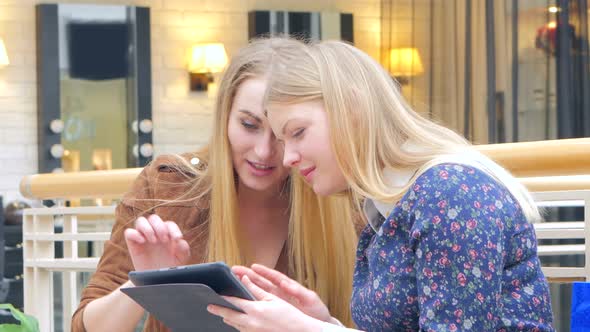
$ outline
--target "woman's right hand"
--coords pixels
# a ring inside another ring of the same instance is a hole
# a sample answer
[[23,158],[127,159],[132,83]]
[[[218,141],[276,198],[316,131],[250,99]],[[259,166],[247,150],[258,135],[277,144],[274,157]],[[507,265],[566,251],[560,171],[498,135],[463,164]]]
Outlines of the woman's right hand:
[[163,221],[158,215],[152,214],[148,218],[140,217],[135,221],[135,228],[130,228],[126,229],[124,235],[132,262],[136,271],[152,269],[157,269],[182,265],[185,265],[190,255],[190,248],[186,240],[183,239],[183,235],[176,223],[172,221]]
[[256,285],[266,291],[286,301],[307,315],[322,321],[339,325],[332,317],[327,307],[315,292],[306,288],[298,282],[275,270],[259,264],[254,264],[251,268],[240,266],[233,266],[231,271],[241,279],[246,276]]

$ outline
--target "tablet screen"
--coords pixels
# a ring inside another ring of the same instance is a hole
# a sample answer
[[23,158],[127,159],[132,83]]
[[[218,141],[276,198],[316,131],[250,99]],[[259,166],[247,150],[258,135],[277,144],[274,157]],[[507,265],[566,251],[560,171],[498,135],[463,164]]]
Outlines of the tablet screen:
[[175,284],[182,283],[203,284],[209,287],[219,295],[232,296],[250,300],[254,300],[253,296],[234,274],[232,273],[230,268],[223,262],[215,262],[211,263],[206,263],[174,267],[156,270],[134,271],[129,272],[129,279],[137,286],[161,284]]

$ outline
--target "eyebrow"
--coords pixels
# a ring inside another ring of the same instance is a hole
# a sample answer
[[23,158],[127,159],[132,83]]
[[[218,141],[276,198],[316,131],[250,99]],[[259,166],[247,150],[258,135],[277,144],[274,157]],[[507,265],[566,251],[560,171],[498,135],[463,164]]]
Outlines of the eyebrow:
[[286,128],[290,121],[294,119],[290,119],[286,121],[283,126],[281,130],[281,133],[284,137],[286,129]]
[[250,111],[246,110],[239,110],[240,113],[242,113],[246,114],[255,119],[258,123],[262,123],[262,119],[261,118]]

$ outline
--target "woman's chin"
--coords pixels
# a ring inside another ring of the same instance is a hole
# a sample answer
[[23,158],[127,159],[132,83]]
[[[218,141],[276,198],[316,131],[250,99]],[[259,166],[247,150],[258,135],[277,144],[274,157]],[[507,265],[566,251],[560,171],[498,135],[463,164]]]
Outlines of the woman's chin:
[[272,187],[272,182],[259,179],[255,179],[249,178],[242,182],[248,189],[256,191],[265,191],[270,190],[273,186]]
[[328,196],[333,194],[336,192],[333,190],[334,189],[327,186],[315,183],[314,183],[312,187],[314,192],[318,195],[321,196]]
[[276,176],[258,176],[250,174],[246,174],[245,176],[240,177],[240,182],[246,187],[251,190],[262,192],[266,191],[275,190],[279,189],[280,184],[284,182],[284,180],[279,182]]
[[342,185],[335,185],[331,183],[324,183],[317,181],[319,182],[314,182],[311,184],[314,192],[318,195],[321,196],[328,196],[346,192],[349,188],[345,183]]

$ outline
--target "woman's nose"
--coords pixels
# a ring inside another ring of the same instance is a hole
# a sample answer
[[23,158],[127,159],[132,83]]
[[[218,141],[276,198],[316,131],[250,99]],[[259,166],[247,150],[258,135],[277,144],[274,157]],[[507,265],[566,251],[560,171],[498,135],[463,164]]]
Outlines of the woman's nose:
[[283,165],[286,167],[295,167],[300,161],[300,154],[296,151],[288,146],[285,146],[283,161]]
[[263,135],[257,142],[255,148],[255,152],[261,160],[266,160],[273,156],[276,151],[276,147],[277,143],[276,138],[272,135]]

